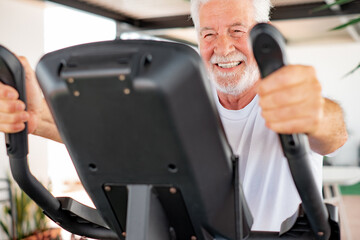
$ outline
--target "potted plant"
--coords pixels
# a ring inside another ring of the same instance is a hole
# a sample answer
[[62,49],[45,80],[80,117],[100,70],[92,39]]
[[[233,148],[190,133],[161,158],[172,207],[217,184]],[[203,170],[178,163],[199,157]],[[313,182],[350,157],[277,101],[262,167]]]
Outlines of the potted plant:
[[[49,228],[48,225],[49,221],[41,209],[12,181],[10,181],[12,199],[13,203],[12,205],[14,209],[11,209],[10,204],[3,206],[2,212],[3,212],[0,216],[0,226],[4,233],[7,235],[8,239],[16,240],[20,239],[31,240],[60,240],[61,238],[60,231],[62,230],[59,228]],[[13,232],[12,230],[11,223],[15,226]]]

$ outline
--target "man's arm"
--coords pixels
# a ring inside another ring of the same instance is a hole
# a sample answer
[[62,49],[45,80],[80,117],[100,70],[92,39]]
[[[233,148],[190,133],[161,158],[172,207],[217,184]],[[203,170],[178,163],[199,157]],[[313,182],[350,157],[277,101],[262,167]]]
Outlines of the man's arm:
[[339,148],[344,145],[348,137],[342,109],[338,104],[324,97],[324,112],[323,119],[319,125],[317,131],[308,135],[310,145],[312,150],[320,154],[325,155],[333,152]]
[[323,155],[330,154],[343,145],[347,139],[347,133],[342,111],[339,105],[328,99],[322,97],[321,86],[316,76],[315,70],[311,67],[299,65],[289,65],[278,70],[268,76],[259,84],[258,91],[260,98],[259,103],[262,109],[262,115],[266,121],[266,125],[275,132],[287,134],[296,133],[306,133],[309,137],[310,145],[313,151]]
[[47,105],[47,104],[44,99],[41,105],[43,105],[42,109],[43,109],[37,124],[37,128],[34,130],[33,134],[62,143],[62,140],[59,133],[55,123]]

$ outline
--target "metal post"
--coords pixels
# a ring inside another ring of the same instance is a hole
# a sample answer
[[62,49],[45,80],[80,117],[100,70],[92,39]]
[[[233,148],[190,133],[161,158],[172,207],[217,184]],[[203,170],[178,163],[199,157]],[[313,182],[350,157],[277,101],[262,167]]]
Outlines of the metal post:
[[161,204],[154,193],[152,191],[152,185],[128,185],[129,194],[128,201],[127,217],[126,228],[126,240],[170,240],[169,224]]

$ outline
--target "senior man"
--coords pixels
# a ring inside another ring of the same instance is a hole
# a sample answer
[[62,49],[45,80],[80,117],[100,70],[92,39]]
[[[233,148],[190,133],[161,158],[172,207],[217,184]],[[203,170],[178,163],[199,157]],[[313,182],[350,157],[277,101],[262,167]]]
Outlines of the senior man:
[[200,52],[215,90],[217,105],[226,134],[232,148],[240,157],[240,174],[246,198],[254,218],[252,230],[273,231],[279,231],[282,222],[295,213],[301,201],[294,184],[276,133],[304,133],[308,135],[311,148],[310,158],[313,172],[319,191],[321,191],[322,165],[322,155],[330,154],[340,147],[346,142],[347,136],[341,108],[335,103],[322,97],[320,84],[312,67],[296,65],[287,66],[280,69],[261,81],[259,71],[248,42],[250,29],[258,22],[268,22],[271,5],[269,0],[191,0],[191,7],[192,18],[197,32]]
[[[290,66],[284,67],[260,82],[257,66],[248,45],[249,31],[257,22],[267,22],[269,17],[270,3],[266,0],[192,0],[192,15],[199,38],[200,53],[208,70],[209,76],[214,86],[214,93],[227,136],[234,151],[241,156],[241,177],[244,187],[245,194],[254,218],[253,230],[279,231],[282,221],[293,214],[301,201],[295,187],[275,132],[282,133],[306,133],[309,137],[312,151],[310,155],[312,167],[320,191],[321,183],[322,155],[332,153],[346,142],[347,135],[341,109],[337,104],[321,96],[321,87],[312,68],[304,66]],[[34,72],[25,58],[19,57],[25,69],[28,107],[26,112],[24,103],[20,101],[16,90],[0,83],[0,131],[8,133],[23,131],[26,121],[30,133],[61,142],[60,136],[47,106],[41,95]]]

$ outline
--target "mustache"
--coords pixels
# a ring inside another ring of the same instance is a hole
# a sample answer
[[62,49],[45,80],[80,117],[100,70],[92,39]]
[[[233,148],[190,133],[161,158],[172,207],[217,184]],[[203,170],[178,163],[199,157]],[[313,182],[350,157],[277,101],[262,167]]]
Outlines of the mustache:
[[247,63],[247,58],[242,52],[238,51],[235,51],[225,56],[216,55],[215,53],[211,56],[210,61],[211,64],[221,63],[230,62],[245,61],[243,62]]

